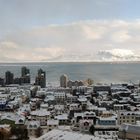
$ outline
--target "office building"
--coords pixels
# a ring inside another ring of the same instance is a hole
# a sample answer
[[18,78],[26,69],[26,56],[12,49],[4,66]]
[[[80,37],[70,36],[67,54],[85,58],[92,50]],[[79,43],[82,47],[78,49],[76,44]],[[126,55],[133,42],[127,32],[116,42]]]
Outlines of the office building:
[[6,85],[13,84],[14,78],[14,74],[9,71],[8,70],[5,74],[5,83]]
[[0,78],[0,85],[3,86],[4,84],[4,79],[2,78]]
[[68,77],[68,76],[64,74],[64,76],[63,74],[60,78],[60,86],[66,88],[67,87]]
[[22,67],[21,70],[21,83],[30,83],[30,70],[28,68],[24,67]]
[[46,72],[41,69],[39,69],[38,72],[38,74],[35,80],[35,85],[38,85],[42,87],[40,88],[45,88],[46,86]]

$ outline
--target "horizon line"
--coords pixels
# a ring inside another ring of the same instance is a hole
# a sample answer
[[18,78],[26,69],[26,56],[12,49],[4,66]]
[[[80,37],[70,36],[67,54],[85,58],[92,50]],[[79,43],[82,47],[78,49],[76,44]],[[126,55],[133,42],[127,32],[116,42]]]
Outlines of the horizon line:
[[0,62],[0,64],[11,64],[14,63],[12,64],[26,63],[140,63],[140,59],[139,61],[137,60],[138,61],[132,60],[124,61],[126,60],[122,61],[16,61],[12,62],[14,61],[8,62]]

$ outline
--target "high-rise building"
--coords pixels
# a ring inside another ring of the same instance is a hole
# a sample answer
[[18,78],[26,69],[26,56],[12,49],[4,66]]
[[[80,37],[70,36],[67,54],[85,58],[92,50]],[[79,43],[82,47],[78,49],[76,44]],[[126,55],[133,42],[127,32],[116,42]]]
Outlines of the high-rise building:
[[18,84],[21,85],[21,78],[16,77],[15,79],[14,77],[14,84]]
[[23,77],[27,75],[28,74],[30,74],[30,70],[26,67],[25,66],[21,68],[21,77]]
[[30,70],[26,67],[22,67],[21,70],[21,83],[30,83]]
[[3,86],[4,84],[4,79],[2,78],[0,78],[0,85]]
[[67,86],[68,78],[69,77],[65,74],[61,76],[60,79],[60,86],[66,88]]
[[14,74],[9,71],[8,70],[5,74],[5,83],[6,85],[13,84],[14,78]]
[[41,86],[41,88],[45,88],[46,86],[46,72],[41,69],[39,69],[38,72],[38,74],[35,81],[35,84]]

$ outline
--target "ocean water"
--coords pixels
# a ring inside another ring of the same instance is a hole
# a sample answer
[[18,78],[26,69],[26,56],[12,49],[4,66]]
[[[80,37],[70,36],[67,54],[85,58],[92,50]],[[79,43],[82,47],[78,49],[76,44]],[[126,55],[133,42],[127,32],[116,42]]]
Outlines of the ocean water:
[[83,62],[60,62],[58,63],[7,63],[1,63],[0,66],[0,77],[4,77],[6,71],[9,70],[14,73],[15,78],[16,77],[19,77],[21,74],[21,68],[22,66],[26,66],[30,69],[31,77],[31,79],[32,83],[35,79],[36,74],[38,69],[41,68],[45,71],[46,71],[47,82],[50,83],[57,85],[59,84],[59,79],[62,74],[67,74],[70,80],[84,80],[88,78],[89,78],[93,79],[95,83],[111,83],[130,82],[130,81],[133,82],[138,83],[140,79],[140,63],[137,62],[133,63],[99,63],[91,62],[87,63]]

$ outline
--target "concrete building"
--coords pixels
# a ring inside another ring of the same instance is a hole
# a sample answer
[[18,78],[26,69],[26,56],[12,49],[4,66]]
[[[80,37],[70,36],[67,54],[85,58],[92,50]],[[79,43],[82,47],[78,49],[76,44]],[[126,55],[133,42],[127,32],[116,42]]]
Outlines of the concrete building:
[[59,124],[59,121],[57,120],[52,119],[54,120],[48,120],[47,123],[47,132],[57,128]]
[[66,95],[66,101],[69,103],[76,103],[78,98],[77,96],[73,96],[73,95],[69,93],[67,94]]
[[125,124],[121,125],[121,127],[119,129],[119,138],[122,139],[136,140],[140,140],[140,125]]
[[55,100],[58,102],[64,102],[66,98],[66,93],[64,92],[55,92],[54,95]]
[[73,88],[71,87],[74,86],[74,82],[71,80],[70,79],[67,83],[67,85],[69,88]]
[[3,86],[4,84],[4,79],[2,78],[0,78],[0,85]]
[[38,121],[29,121],[27,125],[28,135],[28,136],[32,137],[30,136],[36,137],[36,133],[38,129],[39,127],[40,129],[40,122]]
[[39,69],[38,72],[38,74],[35,80],[35,84],[41,86],[41,88],[45,88],[46,86],[46,72],[41,69]]
[[31,120],[34,121],[39,121],[41,126],[47,125],[47,120],[50,119],[50,112],[43,109],[41,110],[32,111],[30,114],[31,116]]
[[59,121],[59,125],[67,125],[68,123],[68,114],[63,114],[55,116],[55,119]]
[[119,111],[124,110],[124,105],[122,104],[114,104],[114,111]]
[[30,83],[30,70],[28,68],[24,67],[22,67],[21,70],[21,83],[24,83],[22,84],[26,83]]
[[30,73],[30,70],[26,67],[22,67],[21,70],[21,77],[23,77]]
[[74,81],[70,80],[67,82],[67,85],[69,88],[76,87],[84,86],[84,84],[85,86],[84,81],[78,80]]
[[79,125],[80,123],[80,127],[79,127],[81,132],[89,132],[90,127],[93,125],[93,120],[89,120],[88,118],[88,120],[84,119],[85,120],[80,120]]
[[136,124],[136,122],[140,120],[140,112],[136,111],[138,112],[130,111],[121,111],[119,112],[118,113],[118,124],[120,125],[124,123],[135,124]]
[[60,87],[62,87],[66,88],[67,86],[68,78],[69,77],[65,74],[61,76],[60,79]]
[[5,74],[5,83],[6,85],[13,84],[14,80],[14,74],[9,71],[8,70]]
[[114,116],[112,117],[98,117],[96,124],[98,125],[105,126],[111,126],[114,125],[112,126],[116,125],[117,122],[115,117]]
[[102,111],[102,114],[99,116],[102,117],[106,118],[107,117],[111,117],[113,115],[112,112],[108,111]]
[[105,91],[110,92],[111,90],[111,89],[110,85],[94,85],[93,90],[95,93],[101,91]]

